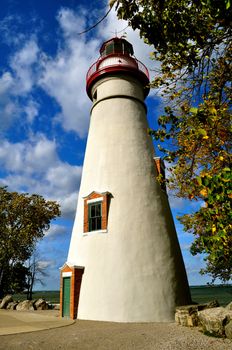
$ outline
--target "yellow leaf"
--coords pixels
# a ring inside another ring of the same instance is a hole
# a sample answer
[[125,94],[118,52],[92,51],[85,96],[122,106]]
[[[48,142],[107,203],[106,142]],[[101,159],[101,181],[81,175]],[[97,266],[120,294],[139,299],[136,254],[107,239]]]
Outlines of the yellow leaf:
[[210,107],[209,110],[211,114],[216,115],[217,115],[217,109],[216,111],[215,107]]
[[207,195],[207,190],[206,189],[202,189],[200,192],[200,194],[204,197],[208,196]]

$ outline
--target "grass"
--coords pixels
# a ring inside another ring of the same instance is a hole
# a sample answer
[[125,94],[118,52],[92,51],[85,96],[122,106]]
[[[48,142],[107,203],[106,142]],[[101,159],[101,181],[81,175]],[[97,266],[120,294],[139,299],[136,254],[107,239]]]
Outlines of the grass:
[[[60,303],[60,298],[59,300],[60,295],[59,291],[34,291],[32,297],[33,299],[37,299],[42,298],[49,302],[53,304]],[[26,299],[26,294],[22,293],[20,294],[14,294],[12,299],[22,301]]]
[[225,286],[220,285],[217,285],[213,286],[194,286],[190,287],[191,294],[192,298],[193,301],[199,303],[205,303],[215,299],[219,302],[220,306],[225,306],[231,302],[232,300],[232,285],[223,285]]
[[[191,296],[193,301],[199,303],[205,303],[217,299],[220,305],[221,306],[225,306],[232,301],[232,285],[228,285],[224,286],[218,285],[220,286],[194,286],[190,287]],[[33,291],[33,299],[37,299],[42,298],[52,303],[60,303],[59,296],[59,291]],[[13,296],[14,300],[26,300],[26,294],[16,294]]]

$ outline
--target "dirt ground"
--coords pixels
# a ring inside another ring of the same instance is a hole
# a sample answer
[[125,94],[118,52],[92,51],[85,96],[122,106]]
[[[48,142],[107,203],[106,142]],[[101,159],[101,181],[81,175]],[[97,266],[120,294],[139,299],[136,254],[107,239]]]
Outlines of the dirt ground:
[[0,336],[0,350],[55,350],[59,349],[68,350],[132,350],[223,350],[232,350],[232,341],[225,339],[221,339],[205,336],[196,329],[193,329],[179,326],[174,323],[140,323],[134,324],[87,321],[77,320],[74,324],[59,328],[34,332]]

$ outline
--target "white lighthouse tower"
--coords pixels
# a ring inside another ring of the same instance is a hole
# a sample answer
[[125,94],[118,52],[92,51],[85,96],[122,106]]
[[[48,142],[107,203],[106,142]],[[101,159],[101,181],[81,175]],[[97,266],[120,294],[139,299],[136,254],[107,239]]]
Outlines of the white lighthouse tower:
[[177,305],[184,305],[191,301],[185,269],[165,189],[161,188],[156,178],[162,164],[154,155],[152,142],[147,133],[146,106],[143,102],[149,91],[149,78],[147,68],[133,56],[133,46],[124,39],[114,38],[103,44],[100,50],[100,58],[92,65],[87,74],[87,93],[93,103],[91,110],[91,117],[76,215],[67,261],[61,270],[61,291],[62,315],[82,319],[125,322],[140,322],[171,321],[174,317],[174,310]]

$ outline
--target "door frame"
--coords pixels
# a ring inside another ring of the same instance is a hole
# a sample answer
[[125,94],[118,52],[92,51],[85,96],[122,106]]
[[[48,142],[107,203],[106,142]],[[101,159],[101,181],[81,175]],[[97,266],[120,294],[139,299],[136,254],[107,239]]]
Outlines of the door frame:
[[64,289],[64,278],[69,277],[70,277],[70,315],[68,316],[72,319],[76,319],[77,317],[79,300],[81,288],[82,278],[84,271],[84,267],[82,266],[71,265],[67,263],[65,263],[60,269],[61,274],[60,275],[60,317],[68,317],[63,315],[64,301],[64,295],[63,297]]

